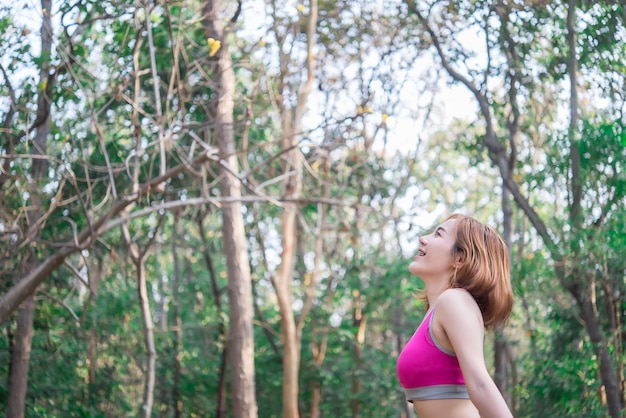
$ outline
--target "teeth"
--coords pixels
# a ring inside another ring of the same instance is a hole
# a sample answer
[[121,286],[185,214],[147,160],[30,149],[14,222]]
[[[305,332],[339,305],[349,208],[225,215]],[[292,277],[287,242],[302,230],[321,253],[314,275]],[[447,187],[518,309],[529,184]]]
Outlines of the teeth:
[[424,252],[420,250],[419,252],[418,250],[418,254],[419,256],[423,256],[426,254]]

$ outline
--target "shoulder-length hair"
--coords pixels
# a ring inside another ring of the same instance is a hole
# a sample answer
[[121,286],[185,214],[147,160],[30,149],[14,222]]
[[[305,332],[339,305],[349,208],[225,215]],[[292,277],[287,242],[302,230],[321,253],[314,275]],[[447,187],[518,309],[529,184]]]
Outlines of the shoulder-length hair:
[[509,252],[507,246],[499,234],[491,227],[486,225],[471,217],[453,213],[448,219],[456,219],[455,232],[455,244],[453,248],[453,252],[455,263],[455,271],[451,279],[451,287],[465,289],[472,295],[481,310],[485,328],[492,329],[504,324],[509,318],[513,304],[513,297],[510,276],[510,267]]

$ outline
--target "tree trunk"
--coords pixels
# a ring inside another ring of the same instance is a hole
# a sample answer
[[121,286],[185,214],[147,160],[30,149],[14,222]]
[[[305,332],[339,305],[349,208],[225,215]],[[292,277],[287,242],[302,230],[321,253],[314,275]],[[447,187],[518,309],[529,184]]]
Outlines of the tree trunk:
[[[518,89],[521,83],[522,73],[521,69],[522,63],[518,56],[517,45],[509,30],[509,10],[504,7],[496,7],[495,10],[501,21],[499,38],[506,57],[509,69],[507,73],[508,83],[507,96],[510,109],[506,118],[506,125],[509,133],[508,166],[509,172],[513,173],[516,167],[520,117],[518,102]],[[494,337],[494,363],[495,371],[494,380],[511,410],[515,411],[515,406],[513,402],[513,393],[509,385],[509,371],[508,366],[512,363],[508,357],[509,347],[502,326],[496,330]],[[502,180],[502,190],[501,203],[503,219],[502,226],[503,238],[507,246],[509,259],[512,260],[512,250],[513,216],[509,192],[506,183]]]
[[148,251],[154,241],[158,235],[158,231],[164,218],[161,217],[158,225],[152,235],[150,242],[146,245],[144,250],[140,252],[138,244],[130,239],[130,235],[127,224],[123,225],[122,230],[122,235],[136,270],[136,280],[138,299],[142,320],[142,326],[146,356],[145,372],[142,403],[139,413],[139,417],[146,418],[151,417],[154,400],[156,353],[156,349],[154,339],[154,326],[146,281],[146,272],[145,263]]
[[[283,343],[283,418],[300,418],[298,402],[301,337],[301,327],[307,312],[303,309],[299,322],[295,319],[292,307],[293,299],[292,287],[298,243],[297,215],[299,208],[296,202],[302,195],[303,169],[303,157],[299,147],[302,119],[306,110],[308,98],[312,89],[315,78],[315,55],[314,50],[318,11],[317,0],[309,0],[308,16],[303,16],[306,20],[305,30],[307,46],[306,71],[307,77],[302,86],[287,86],[289,68],[281,66],[280,83],[282,90],[278,101],[281,115],[282,139],[282,150],[285,156],[284,173],[286,177],[283,193],[285,200],[281,223],[282,245],[281,263],[273,280],[281,317],[281,332]],[[296,106],[289,107],[289,89],[299,92]],[[281,47],[280,62],[289,62],[290,57],[285,56]]]
[[351,414],[352,418],[359,418],[361,415],[362,403],[361,399],[362,393],[362,385],[360,373],[362,366],[362,362],[365,338],[365,334],[367,321],[367,315],[363,312],[361,304],[361,296],[359,290],[353,290],[353,302],[354,324],[356,328],[356,332],[354,344],[354,367],[352,373],[352,391]]
[[594,352],[598,359],[601,378],[605,390],[608,407],[611,418],[619,418],[622,407],[620,402],[621,396],[619,384],[614,372],[613,362],[610,354],[598,320],[592,304],[587,295],[578,292],[575,296],[581,311],[582,317],[593,347]]
[[[298,397],[299,387],[298,380],[300,360],[300,344],[296,330],[296,324],[292,307],[293,300],[291,288],[292,284],[295,264],[297,240],[297,227],[296,223],[297,203],[288,202],[285,205],[282,217],[282,248],[281,263],[273,281],[279,306],[283,348],[283,418],[299,418]],[[287,182],[292,183],[285,187],[285,197],[296,198],[300,196],[301,182],[301,177],[297,178],[295,173]],[[289,171],[290,166],[284,171]]]
[[[571,278],[565,270],[566,265],[578,263],[577,257],[567,258],[554,240],[546,225],[527,199],[514,179],[504,147],[498,141],[494,131],[489,100],[470,80],[454,69],[446,57],[437,36],[412,0],[405,0],[410,8],[417,16],[428,32],[446,71],[455,80],[467,87],[475,97],[486,125],[486,131],[482,139],[483,144],[489,152],[489,157],[498,169],[502,179],[517,204],[530,221],[553,258],[555,271],[560,282],[578,302],[588,335],[596,350],[602,381],[605,387],[609,412],[612,418],[618,417],[622,408],[619,387],[605,339],[599,327],[599,321],[592,309],[582,303],[580,283],[571,283]],[[575,30],[575,0],[568,0],[568,14],[567,18],[569,51],[568,64],[568,73],[570,77],[570,154],[571,172],[570,187],[571,198],[569,208],[572,244],[576,246],[579,241],[576,236],[580,231],[580,206],[582,195],[580,172],[580,158],[575,136],[578,130],[577,67]],[[569,254],[575,254],[579,251],[572,246]]]
[[[154,398],[156,351],[154,341],[154,325],[152,319],[146,282],[145,259],[149,248],[151,244],[147,244],[144,251],[141,251],[137,242],[130,236],[128,215],[131,209],[131,204],[123,208],[121,212],[125,214],[127,219],[121,226],[122,237],[126,245],[128,253],[135,267],[138,301],[142,319],[142,326],[146,356],[146,360],[142,403],[139,413],[139,417],[146,418],[151,417]],[[139,150],[141,146],[141,124],[139,120],[139,111],[138,106],[134,106],[132,115],[133,137],[136,152],[132,159],[130,164],[133,194],[138,194],[140,190],[139,184],[140,164]],[[135,76],[134,95],[135,103],[139,103],[141,94],[140,71],[140,63],[137,50],[133,56],[133,64],[136,72]],[[152,242],[158,234],[155,229],[151,238]],[[160,228],[163,217],[159,221]]]
[[[311,331],[312,336],[311,345],[311,350],[313,357],[316,372],[312,381],[311,396],[310,418],[321,418],[320,405],[322,401],[322,390],[319,379],[319,372],[325,357],[327,347],[329,328],[324,326],[319,337],[314,327]],[[326,211],[324,205],[318,203],[318,214],[317,235],[315,251],[315,262],[311,277],[312,282],[307,290],[307,300],[303,309],[303,314],[299,317],[298,327],[300,335],[305,321],[304,315],[312,308],[314,295],[314,291],[321,279],[322,271],[322,264],[324,257],[324,242],[326,226]],[[323,163],[321,165],[324,176],[323,194],[324,198],[329,198],[332,192],[331,175],[330,176],[331,167],[330,158],[324,158]],[[328,303],[332,298],[333,293],[332,278],[330,278],[327,287],[328,292],[324,299],[324,303]]]
[[321,394],[321,389],[318,381],[314,380],[312,384],[311,392],[312,391],[311,397],[310,418],[321,418],[320,412]]
[[154,326],[151,313],[146,282],[145,261],[145,257],[141,256],[135,263],[137,279],[137,288],[143,325],[144,341],[146,352],[146,368],[144,382],[143,400],[139,416],[143,418],[147,418],[151,417],[154,398],[155,376],[156,352],[154,340]]
[[232,199],[222,205],[222,228],[228,273],[228,290],[230,313],[230,331],[227,345],[231,370],[232,412],[234,418],[250,418],[258,416],[255,392],[253,313],[252,288],[246,237],[240,200],[241,196],[241,185],[236,175],[239,166],[235,152],[235,141],[233,127],[233,118],[235,79],[232,61],[228,49],[228,32],[223,30],[220,18],[221,0],[205,0],[203,4],[204,25],[207,38],[212,37],[222,43],[214,58],[214,83],[217,97],[213,103],[214,121],[214,136],[217,142],[221,159],[225,163],[219,165],[220,183],[220,192],[223,197]]
[[494,332],[494,381],[499,390],[502,394],[511,409],[511,398],[508,386],[508,372],[507,368],[508,362],[507,355],[507,342],[501,326]]
[[[569,128],[571,179],[570,186],[571,199],[569,207],[570,211],[571,243],[572,260],[577,261],[580,257],[581,205],[583,191],[580,171],[581,165],[581,158],[579,150],[579,114],[578,91],[578,61],[576,53],[577,46],[576,27],[576,0],[568,0],[567,23],[568,61],[568,72],[570,83],[570,121]],[[580,291],[578,286],[569,286],[578,303],[588,333],[599,361],[599,368],[605,389],[609,412],[612,418],[618,418],[622,409],[621,401],[622,397],[611,356],[608,350],[607,343],[599,324],[598,315],[585,291]],[[585,276],[580,274],[575,267],[573,280],[577,283],[578,280],[585,281]],[[586,279],[586,286],[582,286],[582,290],[596,285],[592,282]]]
[[91,327],[87,332],[88,340],[87,358],[88,374],[88,379],[87,384],[84,389],[84,397],[85,403],[89,404],[90,392],[89,388],[95,386],[96,381],[97,359],[97,341],[98,343],[97,335],[95,327]]
[[[299,418],[298,400],[299,386],[298,380],[300,363],[300,352],[301,346],[293,310],[293,297],[292,286],[295,267],[298,231],[297,220],[298,204],[292,201],[286,201],[284,207],[281,222],[282,247],[281,262],[273,281],[280,312],[281,333],[283,345],[283,385],[282,389],[283,401],[283,418]],[[285,155],[286,161],[284,173],[288,176],[284,187],[283,196],[288,200],[296,200],[301,197],[302,185],[302,164],[300,151],[297,145],[297,136],[293,131],[290,118],[291,112],[284,110],[282,115],[283,121],[283,145],[282,149],[286,151]]]
[[217,309],[217,317],[221,319],[218,325],[219,339],[224,347],[221,354],[216,407],[215,418],[222,418],[226,417],[226,401],[227,397],[226,386],[226,374],[228,355],[228,350],[226,330],[225,324],[222,322],[223,312],[221,297],[222,293],[218,285],[212,260],[210,248],[201,218],[198,221],[199,232],[203,242],[203,253],[205,261],[209,274],[214,302]]
[[183,239],[182,223],[180,217],[180,210],[176,209],[173,214],[175,222],[172,243],[172,253],[174,264],[174,271],[172,283],[172,309],[174,318],[173,358],[174,368],[172,398],[172,406],[174,410],[174,418],[181,418],[183,414],[183,403],[180,391],[182,371],[181,357],[184,346],[183,341],[183,332],[181,315],[180,298],[179,290],[181,285],[181,278],[182,272],[178,249]]
[[[506,337],[503,332],[503,328],[499,327],[494,334],[494,382],[502,394],[511,410],[515,411],[511,391],[509,388],[509,379],[508,366],[510,363],[507,354],[508,353]],[[509,198],[509,193],[503,182],[502,187],[502,207],[503,221],[502,226],[503,238],[507,246],[509,254],[509,258],[511,258],[512,214],[511,204]]]
[[10,389],[7,407],[7,418],[24,418],[25,402],[28,386],[28,377],[31,347],[31,343],[33,334],[33,323],[35,307],[34,296],[30,295],[20,306],[18,316],[17,327],[11,352],[11,360],[9,380],[10,380]]
[[[9,380],[9,396],[7,404],[7,418],[20,418],[24,417],[26,397],[28,386],[28,376],[31,347],[34,331],[33,326],[35,311],[35,289],[33,289],[21,304],[19,309],[15,337],[15,343],[11,352],[11,364]],[[52,25],[51,20],[52,0],[41,0],[42,13],[41,40],[40,84],[37,102],[37,119],[39,123],[32,144],[31,152],[33,156],[47,156],[47,142],[50,131],[50,97],[46,94],[48,83],[52,83],[49,71],[52,42]],[[40,228],[38,224],[42,211],[40,196],[41,190],[40,181],[46,177],[47,162],[46,158],[33,158],[31,172],[32,178],[30,186],[30,207],[27,213],[29,225],[29,240],[36,240],[40,234]],[[37,261],[34,254],[29,256],[29,261],[25,264],[29,271],[35,270]]]
[[309,417],[312,418],[321,418],[321,413],[320,406],[322,402],[322,388],[320,384],[319,370],[324,360],[327,348],[328,336],[328,328],[325,326],[321,332],[323,334],[316,338],[317,334],[314,330],[312,334],[311,349],[316,370],[316,372],[311,385],[311,403]]

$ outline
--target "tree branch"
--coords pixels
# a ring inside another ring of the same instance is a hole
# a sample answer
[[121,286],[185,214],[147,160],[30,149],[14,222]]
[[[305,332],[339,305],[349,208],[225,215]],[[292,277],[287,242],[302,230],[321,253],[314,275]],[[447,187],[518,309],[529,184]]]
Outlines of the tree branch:
[[[109,221],[142,197],[150,193],[156,186],[186,170],[187,165],[181,163],[164,174],[153,179],[139,188],[138,192],[114,203],[107,213],[102,216],[95,222],[84,228],[76,238],[62,247],[23,277],[0,299],[0,324],[6,322],[12,313],[20,304],[29,295],[64,262],[67,257],[83,249],[90,247],[99,236],[119,224]],[[193,165],[204,163],[209,159],[209,153],[205,152],[193,160]]]
[[523,195],[518,185],[513,178],[509,167],[509,163],[505,148],[498,142],[495,135],[490,107],[487,97],[467,78],[454,69],[449,62],[442,48],[438,37],[430,26],[428,22],[416,6],[414,0],[405,0],[410,10],[415,14],[430,36],[432,43],[435,48],[444,68],[453,79],[468,88],[478,102],[481,113],[486,124],[486,131],[482,140],[489,152],[489,157],[498,168],[505,185],[510,191],[516,202],[531,222],[556,261],[556,268],[562,272],[564,267],[562,262],[563,257],[551,234],[546,225],[531,205],[527,198]]

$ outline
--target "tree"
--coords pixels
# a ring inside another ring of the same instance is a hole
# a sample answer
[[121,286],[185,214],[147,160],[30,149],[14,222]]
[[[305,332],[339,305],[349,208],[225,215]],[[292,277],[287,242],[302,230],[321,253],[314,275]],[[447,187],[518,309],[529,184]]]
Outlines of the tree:
[[[608,1],[576,3],[577,71],[571,73],[566,2],[415,2],[423,22],[402,2],[320,1],[235,2],[181,1],[139,3],[100,1],[60,2],[49,13],[56,30],[48,62],[41,60],[37,44],[41,14],[15,5],[0,7],[0,266],[0,319],[9,338],[0,339],[0,357],[7,359],[21,302],[36,292],[26,408],[28,416],[216,415],[239,415],[384,416],[411,415],[393,374],[397,354],[422,318],[423,307],[415,296],[420,282],[406,271],[420,235],[447,212],[464,212],[501,227],[510,244],[518,305],[501,339],[488,334],[485,350],[496,353],[494,371],[520,417],[546,415],[598,417],[607,415],[598,348],[583,321],[583,306],[591,307],[618,379],[623,379],[624,248],[624,131],[621,119],[624,78],[621,3]],[[481,115],[473,120],[440,121],[438,94],[446,84],[469,86]],[[49,131],[44,158],[32,158],[38,98],[49,98]],[[549,234],[546,241],[523,205],[524,199]],[[0,413],[7,413],[8,385],[0,381]],[[39,68],[48,64],[52,82],[41,83]],[[48,165],[35,185],[37,160]],[[563,283],[567,285],[588,299],[578,301]],[[486,48],[469,49],[475,36]],[[8,375],[8,362],[0,362],[0,374]],[[578,221],[569,218],[578,200]],[[450,68],[468,83],[449,77]],[[567,115],[577,106],[577,122]],[[577,84],[577,101],[568,89]]]
[[[39,190],[45,178],[47,166],[47,144],[51,128],[51,101],[48,95],[51,90],[49,85],[54,83],[55,69],[51,68],[51,50],[53,37],[50,13],[52,6],[52,0],[41,0],[41,6],[43,13],[41,32],[41,46],[38,96],[37,100],[36,119],[32,126],[36,130],[32,142],[32,154],[30,192],[31,202],[27,211],[29,230],[27,240],[32,241],[37,240],[41,234],[40,223],[43,211],[42,199]],[[25,402],[28,385],[28,376],[35,310],[35,289],[26,295],[19,308],[16,331],[12,343],[11,356],[9,400],[7,406],[7,416],[19,418],[25,415]],[[31,251],[24,266],[24,271],[30,271],[36,268],[36,251]]]
[[[214,130],[220,157],[225,162],[217,168],[221,177],[220,188],[222,196],[233,199],[222,206],[224,244],[229,274],[228,290],[231,320],[228,341],[228,349],[231,370],[232,408],[234,417],[255,417],[257,413],[254,372],[254,345],[252,325],[253,316],[251,283],[243,217],[241,210],[241,189],[240,180],[236,175],[238,167],[233,126],[233,98],[235,86],[235,76],[228,46],[229,27],[223,28],[221,20],[221,2],[217,0],[204,0],[203,8],[205,31],[208,38],[220,43],[214,67],[216,94],[211,113],[214,119]],[[231,21],[235,23],[241,7],[241,0],[235,15]]]
[[[569,75],[570,93],[570,122],[568,130],[568,158],[567,169],[568,177],[564,182],[567,186],[566,205],[569,215],[568,222],[556,221],[563,229],[555,231],[539,213],[529,197],[523,193],[521,184],[515,179],[508,155],[515,155],[517,147],[516,142],[510,142],[508,147],[499,140],[497,128],[494,124],[494,113],[488,81],[491,73],[491,59],[484,70],[484,82],[479,82],[478,72],[471,70],[466,74],[459,71],[443,46],[444,38],[436,30],[431,20],[440,9],[431,9],[428,16],[412,2],[406,3],[428,33],[443,67],[452,79],[467,87],[477,101],[483,121],[485,130],[479,142],[488,152],[490,158],[499,171],[504,183],[515,201],[528,218],[551,255],[559,282],[576,300],[588,335],[598,359],[598,365],[611,416],[617,416],[622,408],[621,397],[606,338],[601,329],[601,320],[597,313],[596,301],[588,296],[595,293],[597,285],[590,272],[579,268],[587,232],[583,233],[583,229],[594,229],[582,225],[600,225],[608,214],[605,210],[611,207],[616,190],[603,197],[603,215],[599,218],[591,212],[582,215],[584,190],[587,179],[581,176],[580,137],[580,124],[578,120],[578,105],[577,92],[579,88],[576,49],[576,6],[573,1],[565,5],[555,5],[555,9],[561,6],[566,10],[567,20],[563,34],[568,41],[567,57],[561,56],[568,64],[565,71],[553,77],[560,79],[562,74]],[[487,17],[493,13],[494,9],[477,4],[474,10],[463,4],[456,4],[442,12],[453,16],[466,13],[479,18],[488,27],[490,21]],[[536,88],[528,78],[530,84],[520,84],[522,79],[518,78],[507,85],[510,92],[521,87],[532,91]],[[499,14],[501,26],[513,21],[514,8],[510,6],[504,14]],[[525,12],[532,12],[540,17],[544,11],[544,5],[526,8]],[[524,56],[531,57],[530,50],[519,47],[502,52],[506,55],[514,51],[526,51]],[[488,56],[496,58],[497,49],[491,49],[488,36]],[[517,74],[519,69],[508,67],[506,74]],[[515,18],[522,22],[528,21],[515,13]],[[506,6],[500,3],[495,7],[495,11]],[[516,44],[508,43],[512,49]],[[509,124],[515,118],[506,120]],[[541,21],[538,16],[534,21]],[[513,103],[513,110],[518,105]],[[503,20],[502,16],[510,16]]]
[[[280,69],[278,91],[278,110],[281,122],[281,152],[284,156],[283,170],[284,186],[283,195],[286,200],[281,218],[281,245],[282,249],[280,264],[272,280],[275,289],[280,312],[283,349],[283,418],[296,418],[300,416],[298,403],[299,395],[299,377],[302,325],[308,310],[302,310],[300,319],[296,320],[293,310],[293,284],[299,231],[297,218],[300,211],[298,201],[302,196],[303,178],[303,157],[299,145],[302,139],[303,118],[307,109],[307,102],[316,78],[316,53],[315,49],[318,8],[317,0],[310,0],[306,14],[301,12],[304,28],[305,44],[304,48],[306,75],[302,84],[290,82],[291,66],[287,63],[291,59],[286,50],[296,48],[297,34],[277,27],[276,17],[279,12],[278,2],[272,2],[274,21],[274,33],[280,47],[279,54]],[[286,43],[287,39],[291,39],[293,43],[290,47]],[[291,96],[291,91],[297,91],[297,95]]]

